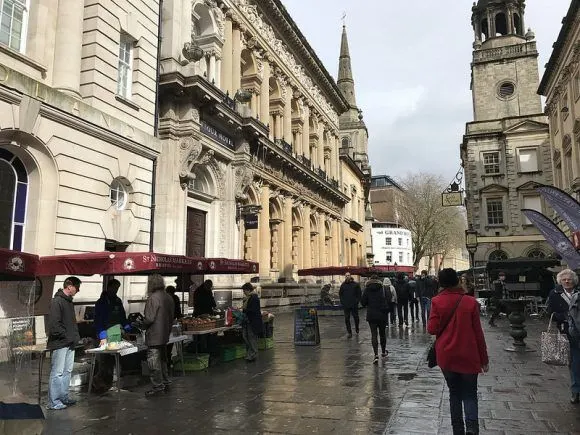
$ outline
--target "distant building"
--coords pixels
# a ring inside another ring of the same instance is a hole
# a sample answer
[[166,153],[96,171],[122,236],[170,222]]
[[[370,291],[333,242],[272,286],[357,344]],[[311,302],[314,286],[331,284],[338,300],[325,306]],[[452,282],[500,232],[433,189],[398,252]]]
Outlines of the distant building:
[[399,224],[399,219],[398,206],[405,196],[403,188],[391,177],[387,175],[380,175],[371,177],[370,201],[372,209],[372,213],[375,220],[379,222],[386,223]]
[[378,266],[382,265],[391,266],[413,266],[413,261],[412,236],[410,231],[392,224],[380,223],[375,222],[372,229],[374,261],[374,265]]

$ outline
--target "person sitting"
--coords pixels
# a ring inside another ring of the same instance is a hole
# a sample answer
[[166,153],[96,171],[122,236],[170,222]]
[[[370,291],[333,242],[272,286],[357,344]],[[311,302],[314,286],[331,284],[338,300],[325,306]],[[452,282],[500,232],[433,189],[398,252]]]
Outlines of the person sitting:
[[330,284],[326,284],[322,287],[320,295],[320,302],[322,306],[332,306],[335,304],[334,303],[331,296],[330,295],[331,286]]

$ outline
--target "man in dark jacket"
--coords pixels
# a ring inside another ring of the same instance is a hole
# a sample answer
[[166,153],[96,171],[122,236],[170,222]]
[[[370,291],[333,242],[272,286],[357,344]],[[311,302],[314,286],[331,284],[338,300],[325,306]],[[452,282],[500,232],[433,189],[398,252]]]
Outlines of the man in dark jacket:
[[411,314],[411,319],[412,323],[419,322],[419,300],[416,281],[410,278],[407,282],[409,293],[409,306]]
[[213,284],[212,280],[206,280],[203,284],[198,287],[194,292],[193,298],[194,310],[194,316],[200,316],[206,314],[213,315],[214,309],[217,306],[212,292]]
[[170,382],[168,377],[167,350],[166,346],[170,336],[174,318],[174,303],[172,297],[165,292],[164,278],[160,275],[150,275],[148,281],[148,298],[145,306],[144,319],[141,325],[146,331],[147,359],[150,372],[150,377],[153,388],[144,394],[148,397],[157,395],[169,388]]
[[416,279],[417,287],[417,294],[420,300],[421,314],[421,318],[423,326],[425,327],[430,314],[431,305],[431,301],[434,296],[436,292],[435,283],[433,279],[427,275],[427,270],[422,270],[420,276]]
[[378,364],[379,359],[378,354],[378,342],[377,335],[380,335],[380,342],[383,359],[388,355],[386,348],[386,327],[388,319],[388,313],[389,291],[383,287],[375,274],[366,284],[364,293],[362,296],[361,303],[363,307],[367,307],[367,314],[366,318],[371,330],[371,340],[374,352],[373,364]]
[[408,313],[410,293],[408,284],[405,280],[405,275],[399,271],[396,276],[396,280],[394,285],[397,293],[397,306],[399,322],[399,326],[402,327],[404,323],[407,328],[408,326]]
[[346,327],[349,339],[352,337],[352,331],[350,319],[351,315],[354,319],[355,325],[355,330],[358,335],[359,331],[359,319],[358,308],[361,297],[361,287],[352,277],[349,273],[345,273],[345,280],[341,286],[339,292],[340,301],[343,307]]
[[242,330],[247,352],[246,359],[249,363],[255,361],[258,355],[258,338],[263,335],[263,324],[259,297],[251,283],[245,283],[242,287],[244,296],[243,303],[243,311],[244,315],[243,328]]
[[69,388],[71,373],[73,368],[75,352],[75,346],[80,340],[73,302],[73,298],[80,289],[81,281],[76,277],[72,276],[65,279],[63,286],[55,295],[51,303],[48,321],[48,338],[47,347],[52,351],[51,362],[51,371],[49,381],[48,403],[47,408],[53,410],[65,409],[68,405],[72,405],[76,402],[69,398]]
[[503,271],[498,274],[498,279],[492,283],[492,287],[494,291],[492,298],[491,297],[492,314],[489,320],[489,326],[496,326],[495,321],[499,316],[501,312],[506,312],[506,307],[502,300],[509,298],[509,291],[505,283],[506,275]]

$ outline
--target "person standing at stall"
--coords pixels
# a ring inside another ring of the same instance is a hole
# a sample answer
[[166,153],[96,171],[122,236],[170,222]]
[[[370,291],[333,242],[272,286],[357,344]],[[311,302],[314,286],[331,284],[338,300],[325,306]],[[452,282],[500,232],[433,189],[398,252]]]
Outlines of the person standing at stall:
[[[181,319],[183,316],[179,297],[176,294],[176,287],[172,286],[168,286],[166,289],[167,294],[172,297],[174,305],[174,321]],[[171,369],[172,365],[172,356],[174,344],[172,343],[167,345],[167,350],[168,368]]]
[[260,300],[258,295],[254,290],[252,283],[245,283],[242,287],[244,296],[243,303],[243,307],[244,319],[242,323],[243,338],[246,344],[246,348],[247,352],[246,359],[249,363],[255,361],[258,355],[258,338],[263,335],[263,324],[261,312]]
[[49,380],[48,402],[47,409],[52,410],[60,410],[77,403],[69,397],[69,389],[71,373],[73,368],[75,352],[75,346],[80,339],[73,302],[73,297],[80,291],[81,281],[76,277],[72,276],[64,279],[63,288],[58,290],[51,302],[48,320],[48,337],[47,348],[51,350],[51,370]]
[[194,292],[193,298],[194,310],[194,316],[209,315],[213,315],[215,309],[217,305],[214,298],[212,290],[213,288],[213,282],[210,280],[206,280],[203,284],[198,287]]
[[346,327],[349,339],[352,337],[352,330],[350,318],[352,314],[353,319],[354,318],[356,334],[359,334],[359,316],[358,311],[361,298],[361,286],[352,278],[351,274],[347,272],[345,275],[345,280],[339,290],[339,296],[341,304],[343,307]]
[[170,381],[168,376],[167,353],[167,343],[169,339],[174,319],[174,305],[172,297],[165,292],[165,285],[163,277],[157,274],[149,276],[147,287],[148,298],[145,306],[144,315],[144,319],[141,323],[141,327],[146,330],[145,342],[148,347],[147,354],[147,359],[152,387],[153,388],[145,393],[146,398],[158,395],[170,387]]
[[[110,279],[105,290],[101,295],[95,306],[95,315],[94,324],[97,337],[100,341],[99,346],[103,346],[110,342],[117,342],[121,340],[121,330],[128,333],[131,329],[130,323],[128,322],[122,300],[117,295],[121,283],[116,279]],[[114,363],[114,357],[111,355],[99,355],[98,368],[94,378],[93,385],[95,392],[104,392],[111,388],[113,383]]]

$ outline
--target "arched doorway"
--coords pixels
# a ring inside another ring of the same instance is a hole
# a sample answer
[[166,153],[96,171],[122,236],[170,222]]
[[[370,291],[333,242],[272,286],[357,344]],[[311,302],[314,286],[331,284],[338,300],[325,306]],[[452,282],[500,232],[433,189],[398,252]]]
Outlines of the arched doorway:
[[19,250],[23,250],[28,194],[28,173],[22,161],[8,150],[4,149],[0,149],[0,248]]

